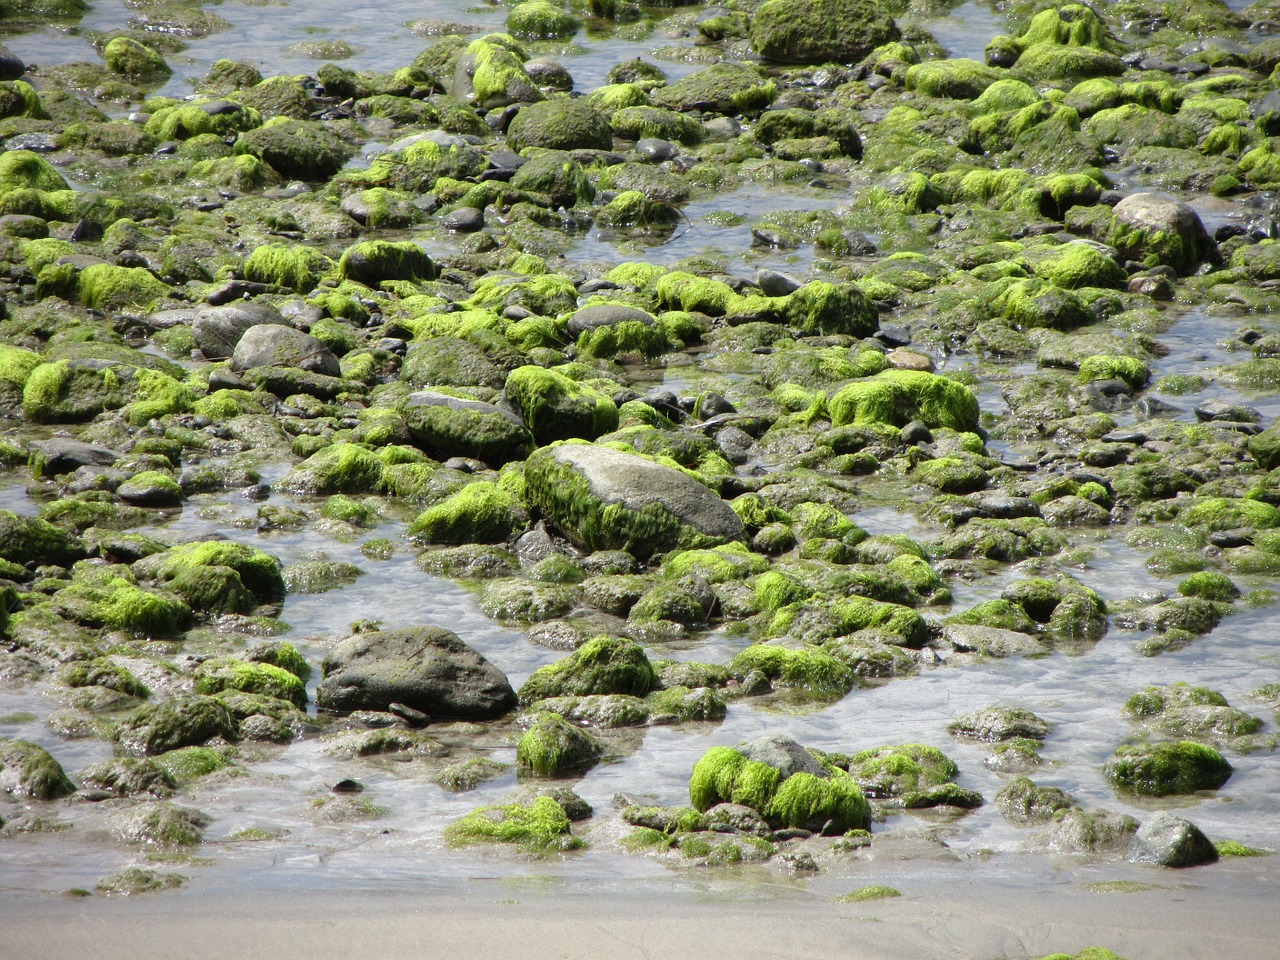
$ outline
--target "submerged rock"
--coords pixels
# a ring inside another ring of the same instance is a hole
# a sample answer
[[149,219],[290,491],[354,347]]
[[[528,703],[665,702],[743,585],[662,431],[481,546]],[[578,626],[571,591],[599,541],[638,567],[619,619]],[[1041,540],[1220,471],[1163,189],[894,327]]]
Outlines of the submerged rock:
[[400,703],[434,717],[469,719],[494,719],[516,706],[516,694],[501,671],[449,630],[429,625],[357,634],[338,643],[322,662],[323,678],[316,692],[317,707],[333,711],[385,710],[393,703]]

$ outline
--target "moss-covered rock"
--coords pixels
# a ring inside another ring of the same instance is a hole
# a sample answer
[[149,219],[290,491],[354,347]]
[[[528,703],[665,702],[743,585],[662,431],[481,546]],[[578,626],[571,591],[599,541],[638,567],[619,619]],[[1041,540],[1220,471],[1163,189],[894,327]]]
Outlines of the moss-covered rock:
[[251,155],[268,164],[284,178],[316,182],[326,180],[336,174],[355,153],[355,148],[321,122],[279,118],[259,127],[242,132],[233,146],[236,153]]
[[338,271],[341,278],[355,281],[373,287],[386,280],[403,280],[415,283],[432,280],[435,276],[435,267],[430,257],[422,247],[412,241],[396,242],[381,240],[361,241],[346,249],[339,260]]
[[739,63],[717,63],[709,67],[689,74],[674,82],[652,91],[650,95],[654,105],[679,111],[702,110],[734,116],[757,113],[769,105],[777,95],[777,85],[752,66]]
[[202,745],[216,736],[232,741],[236,736],[233,723],[225,705],[214,697],[194,695],[182,695],[157,704],[150,704],[139,708],[121,723],[119,735],[121,746],[133,754],[153,756],[183,747]]
[[1027,777],[1018,777],[1008,783],[1000,790],[995,799],[996,806],[1007,820],[1020,825],[1050,822],[1058,812],[1072,809],[1072,799],[1059,788],[1038,786]]
[[68,566],[85,557],[88,553],[79,538],[59,527],[40,519],[17,515],[8,511],[0,511],[0,559],[16,564],[45,563]]
[[571,832],[571,823],[563,808],[552,797],[540,796],[528,803],[515,803],[504,806],[480,807],[450,824],[445,831],[445,839],[451,846],[466,846],[481,843],[494,843],[518,845],[534,853],[575,849],[583,845]]
[[890,15],[874,5],[863,0],[767,0],[751,19],[750,38],[752,48],[764,58],[787,63],[817,64],[830,61],[848,63],[859,61],[875,49],[898,39],[900,35],[897,26]]
[[518,693],[522,702],[527,704],[553,697],[619,694],[642,697],[649,693],[655,683],[654,670],[642,648],[634,642],[623,638],[602,635],[594,638],[560,661],[535,670]]
[[548,0],[523,0],[510,9],[506,22],[507,31],[516,38],[530,40],[570,39],[582,27],[582,20]]
[[1115,789],[1150,796],[1192,793],[1199,790],[1216,790],[1230,778],[1233,769],[1217,750],[1199,743],[1184,740],[1157,744],[1132,744],[1120,746],[1104,764],[1104,775]]
[[315,288],[321,278],[332,271],[335,264],[316,247],[293,244],[265,244],[256,247],[246,260],[244,266],[245,278],[254,282],[278,286],[302,293],[308,293]]
[[929,61],[912,66],[906,71],[905,80],[908,89],[933,97],[970,100],[978,98],[987,88],[1003,78],[1004,72],[970,59],[958,58],[954,59]]
[[567,721],[557,713],[541,711],[517,743],[517,764],[520,769],[538,776],[553,777],[582,772],[596,764],[604,752],[603,745],[596,737]]
[[233,657],[218,657],[201,663],[196,672],[195,692],[199,694],[218,694],[227,691],[234,691],[266,695],[288,701],[300,707],[307,703],[307,695],[303,681],[296,675],[280,667],[265,663],[253,663]]
[[508,144],[517,151],[532,147],[556,150],[570,150],[585,149],[610,150],[613,144],[613,133],[608,119],[584,100],[561,98],[523,106],[513,119],[507,129]]
[[989,743],[1018,738],[1042,740],[1047,736],[1050,728],[1048,723],[1030,711],[1022,708],[991,707],[966,713],[960,716],[948,726],[948,731],[955,737]]
[[39,800],[55,799],[69,795],[76,789],[59,764],[45,749],[29,741],[0,739],[0,794],[6,794],[14,798],[27,798]]
[[[191,598],[192,606],[198,609],[218,611],[225,606],[214,592],[220,584],[237,596],[240,589],[246,590],[256,602],[269,603],[283,601],[285,589],[281,563],[276,558],[255,547],[230,541],[205,541],[175,546],[168,550],[148,556],[135,565],[135,572],[141,579],[153,579],[165,584],[177,594]],[[203,575],[206,570],[217,571],[212,579],[196,579],[196,575]],[[238,609],[243,605],[237,599],[233,606]],[[232,571],[234,579],[221,571]]]
[[938,375],[919,371],[888,370],[874,376],[853,382],[837,391],[827,402],[833,426],[883,424],[901,427],[913,420],[919,420],[931,428],[946,427],[959,431],[974,431],[978,425],[978,402],[972,391],[962,384]]
[[108,41],[102,52],[108,68],[112,72],[135,80],[154,81],[168,77],[173,72],[160,53],[148,46],[128,37],[118,36]]
[[1155,728],[1168,735],[1183,738],[1212,741],[1248,735],[1257,732],[1263,724],[1260,719],[1230,706],[1225,697],[1216,691],[1180,682],[1162,687],[1152,686],[1128,699],[1123,710],[1130,719]]
[[744,535],[741,522],[729,506],[707,487],[686,473],[639,456],[599,446],[565,444],[536,451],[525,464],[526,501],[552,521],[576,543],[590,550],[623,549],[641,558],[677,547],[705,547],[740,539]]
[[742,676],[757,670],[776,684],[819,699],[840,699],[856,685],[856,675],[851,667],[821,648],[807,644],[797,645],[776,640],[747,647],[734,657],[729,669]]
[[478,459],[495,468],[513,460],[524,460],[533,449],[533,439],[528,429],[506,410],[490,404],[457,398],[431,391],[420,391],[409,395],[400,408],[405,424],[416,443],[429,454],[441,460],[456,456]]
[[467,485],[443,501],[428,508],[415,519],[409,529],[410,536],[424,543],[437,544],[500,543],[511,540],[528,525],[528,516],[518,500],[500,485],[485,481],[477,481]]
[[336,443],[318,451],[293,469],[280,483],[284,488],[312,495],[321,495],[333,493],[368,493],[377,491],[383,483],[386,466],[378,456],[364,446],[351,443]]
[[177,786],[175,779],[152,758],[119,757],[90,766],[78,772],[78,777],[84,788],[100,790],[121,797],[147,796],[161,798],[171,796]]
[[616,429],[618,424],[617,407],[612,398],[588,384],[577,382],[557,371],[534,366],[521,366],[508,375],[504,391],[505,398],[519,414],[537,442],[541,444],[572,438],[593,439]]

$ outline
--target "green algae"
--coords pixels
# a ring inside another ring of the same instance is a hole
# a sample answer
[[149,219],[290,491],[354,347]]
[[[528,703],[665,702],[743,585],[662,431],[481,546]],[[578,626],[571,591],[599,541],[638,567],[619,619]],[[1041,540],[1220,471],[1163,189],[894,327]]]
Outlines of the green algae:
[[453,846],[467,846],[484,843],[493,843],[517,845],[533,853],[544,853],[577,849],[583,846],[583,841],[573,836],[570,822],[561,805],[551,798],[543,796],[527,804],[518,803],[501,806],[480,807],[450,824],[445,831],[446,842]]

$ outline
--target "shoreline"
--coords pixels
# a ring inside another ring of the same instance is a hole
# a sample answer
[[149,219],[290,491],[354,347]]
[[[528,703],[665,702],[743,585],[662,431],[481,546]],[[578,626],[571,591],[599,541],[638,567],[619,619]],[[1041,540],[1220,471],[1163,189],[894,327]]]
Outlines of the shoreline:
[[531,960],[609,958],[781,958],[862,960],[1037,957],[1101,946],[1128,960],[1268,959],[1274,956],[1280,869],[1267,859],[1224,861],[1210,877],[1199,871],[1150,871],[1150,889],[1099,893],[1074,883],[993,882],[977,864],[966,881],[947,870],[916,877],[899,898],[844,904],[799,885],[784,899],[775,887],[707,883],[688,872],[659,883],[595,885],[581,880],[551,881],[538,877],[476,878],[447,883],[353,884],[352,889],[200,888],[128,898],[5,895],[0,907],[8,956],[34,958],[86,955],[105,960],[176,956],[197,960],[235,955],[299,958],[362,956],[483,960],[503,953]]

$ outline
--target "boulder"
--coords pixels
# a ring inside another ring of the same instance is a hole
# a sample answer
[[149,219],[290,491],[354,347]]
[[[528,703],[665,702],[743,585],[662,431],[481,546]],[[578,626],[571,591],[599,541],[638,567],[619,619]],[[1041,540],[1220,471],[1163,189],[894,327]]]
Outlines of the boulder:
[[6,794],[14,798],[55,799],[74,793],[75,787],[64,772],[60,764],[43,748],[31,742],[19,740],[0,740],[0,795]]
[[532,449],[533,441],[529,432],[512,413],[491,404],[463,399],[429,391],[419,391],[408,395],[401,409],[407,428],[417,444],[433,457],[443,460],[453,457],[477,458],[495,469],[510,461],[524,459]]
[[338,359],[324,343],[316,338],[288,326],[268,323],[255,325],[246,330],[236,345],[231,357],[231,368],[238,372],[260,367],[280,367],[295,368],[334,377],[342,376]]
[[1154,814],[1141,824],[1130,842],[1126,855],[1127,860],[1138,863],[1152,863],[1162,866],[1180,868],[1215,862],[1218,858],[1218,853],[1214,845],[1202,831],[1189,821],[1180,818],[1167,811],[1161,811]]
[[525,464],[528,502],[549,518],[578,545],[590,550],[623,549],[641,557],[678,547],[702,547],[744,539],[743,522],[717,494],[686,473],[633,454],[593,445],[568,444],[535,452]]
[[435,626],[418,626],[358,634],[339,642],[322,663],[323,678],[316,692],[316,704],[322,709],[341,711],[364,710],[385,710],[393,703],[399,703],[432,716],[466,719],[490,719],[500,716],[516,706],[516,694],[503,673],[451,631]]
[[1187,204],[1162,198],[1154,194],[1138,193],[1124,198],[1114,208],[1114,225],[1110,242],[1124,258],[1151,266],[1167,265],[1183,276],[1192,273],[1201,262],[1218,256],[1216,246],[1195,211]]
[[830,61],[849,63],[861,60],[876,48],[899,38],[900,34],[894,19],[869,0],[766,0],[750,23],[750,41],[753,49],[767,59],[790,63],[818,64]]
[[283,325],[285,320],[274,306],[266,302],[246,301],[202,308],[196,315],[191,325],[191,333],[197,345],[206,358],[213,360],[229,358],[245,332],[255,325],[266,324]]
[[612,128],[605,116],[581,99],[554,99],[524,106],[511,122],[507,131],[508,143],[512,150],[522,151],[529,146],[557,150],[596,149],[609,151],[613,144]]
[[802,772],[824,779],[830,778],[831,774],[809,754],[807,750],[795,740],[784,735],[775,734],[762,736],[740,745],[735,749],[749,760],[762,763],[779,771],[783,780]]

